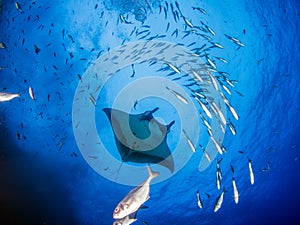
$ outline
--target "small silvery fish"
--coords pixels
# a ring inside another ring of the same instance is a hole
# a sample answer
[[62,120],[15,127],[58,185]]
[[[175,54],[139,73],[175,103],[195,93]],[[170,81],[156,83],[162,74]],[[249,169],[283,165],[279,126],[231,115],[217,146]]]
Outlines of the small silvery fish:
[[126,24],[132,24],[132,22],[128,22],[125,18],[123,14],[120,14],[119,16],[122,22]]
[[185,17],[183,17],[184,20],[187,25],[191,28],[193,28],[194,27],[192,23]]
[[216,185],[218,190],[220,190],[221,184],[221,180],[220,176],[221,178],[219,170],[217,168],[216,175]]
[[202,201],[201,200],[199,191],[196,192],[197,199],[197,203],[200,209],[204,208],[203,207]]
[[166,89],[169,91],[177,98],[182,102],[185,104],[188,104],[188,100],[183,96],[179,93],[174,90],[169,88],[169,87],[166,86]]
[[254,176],[252,168],[252,163],[251,159],[248,158],[248,165],[250,180],[250,182],[253,186],[254,182]]
[[181,73],[179,69],[177,67],[170,63],[168,63],[168,66],[177,73],[180,74]]
[[230,120],[229,119],[228,126],[230,130],[233,135],[236,135],[236,130],[234,126]]
[[211,59],[207,57],[207,62],[208,60],[209,66],[210,64],[212,68],[216,69],[217,68],[215,64]]
[[196,152],[196,149],[194,145],[188,135],[184,129],[183,128],[183,132],[185,136],[189,146],[193,152]]
[[15,6],[17,10],[21,13],[23,13],[23,11],[20,4],[17,2],[15,2]]
[[236,183],[234,177],[232,177],[232,183],[233,187],[234,195],[233,195],[235,203],[238,204],[239,198],[238,189],[237,191]]
[[206,158],[210,163],[211,161],[211,159],[209,155],[206,151],[202,145],[199,145],[203,152]]
[[226,192],[225,187],[221,194],[216,200],[214,207],[214,212],[216,212],[220,209],[223,202],[224,194]]
[[29,88],[29,94],[32,100],[35,100],[35,98],[33,90],[31,86]]
[[200,105],[203,110],[208,117],[211,118],[212,118],[212,116],[210,112],[206,106],[205,107],[204,102],[203,104],[199,98],[196,97],[198,96],[194,96],[194,97]]
[[2,42],[0,42],[0,48],[2,49],[6,48],[6,45]]
[[223,124],[226,125],[226,120],[224,115],[221,110],[214,101],[213,103],[212,101],[211,106],[211,108],[214,108],[217,112],[217,116],[218,114]]
[[200,116],[203,122],[207,129],[212,130],[211,126],[210,125],[206,119],[201,115],[203,114],[200,114]]
[[10,101],[11,100],[17,97],[20,97],[20,93],[16,94],[10,93],[0,92],[0,102]]
[[217,142],[213,136],[210,136],[210,137],[214,144],[217,149],[217,151],[221,154],[222,154],[222,150],[220,146]]
[[239,117],[238,116],[235,110],[230,104],[226,104],[226,101],[225,103],[228,107],[231,113],[236,120],[238,120]]

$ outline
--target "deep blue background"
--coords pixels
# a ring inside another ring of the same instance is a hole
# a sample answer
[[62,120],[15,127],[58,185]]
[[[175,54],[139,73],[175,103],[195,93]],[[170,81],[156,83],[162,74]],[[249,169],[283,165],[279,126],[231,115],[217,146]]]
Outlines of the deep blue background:
[[[120,185],[104,179],[92,170],[82,157],[73,136],[71,113],[74,93],[79,80],[77,74],[82,75],[87,67],[97,58],[98,53],[120,45],[127,36],[127,42],[136,40],[128,36],[134,25],[140,26],[142,21],[149,25],[154,33],[164,34],[167,21],[171,22],[172,14],[165,20],[163,13],[159,15],[159,2],[151,1],[74,1],[19,1],[25,13],[18,12],[13,1],[2,1],[2,11],[0,19],[0,42],[6,43],[7,49],[0,49],[0,66],[6,68],[0,72],[0,88],[7,91],[21,93],[21,98],[0,104],[0,224],[111,224],[113,208],[133,187]],[[239,113],[240,119],[234,122],[238,135],[233,136],[227,131],[224,143],[228,151],[221,165],[224,177],[223,184],[227,190],[222,207],[216,214],[212,211],[216,197],[221,193],[215,188],[215,163],[202,173],[197,170],[199,155],[192,158],[186,167],[167,181],[151,186],[151,198],[146,204],[149,208],[138,213],[138,221],[134,224],[142,224],[143,220],[150,224],[300,224],[299,204],[300,176],[300,102],[299,98],[300,64],[299,49],[300,2],[295,0],[218,1],[178,1],[184,13],[197,25],[202,20],[214,28],[217,34],[215,39],[224,45],[224,50],[212,52],[230,60],[228,65],[220,64],[220,68],[231,74],[231,79],[239,81],[234,90],[241,92],[244,98],[233,92],[230,101]],[[236,206],[232,198],[230,163],[235,167],[235,176],[240,194],[240,202]],[[246,155],[252,159],[255,178],[255,186],[250,186]],[[224,33],[237,37],[247,46],[236,51],[236,46],[224,37]],[[118,24],[118,14],[123,12],[135,25]],[[169,36],[173,28],[164,40],[188,44],[192,41]],[[202,211],[197,207],[196,193],[199,189],[204,205]],[[191,6],[204,7],[209,14],[204,16],[192,10]],[[32,101],[28,94],[28,86],[34,87],[36,100]],[[261,172],[269,160],[271,168],[269,172]],[[41,49],[40,54],[34,54],[34,43]],[[20,133],[21,140],[17,139],[16,131]],[[205,192],[209,193],[211,197],[207,198]],[[65,32],[64,40],[62,34],[63,28]],[[184,29],[182,20],[179,25]],[[241,155],[238,150],[246,152]],[[69,51],[75,56],[70,57]],[[69,35],[74,39],[74,44]]]

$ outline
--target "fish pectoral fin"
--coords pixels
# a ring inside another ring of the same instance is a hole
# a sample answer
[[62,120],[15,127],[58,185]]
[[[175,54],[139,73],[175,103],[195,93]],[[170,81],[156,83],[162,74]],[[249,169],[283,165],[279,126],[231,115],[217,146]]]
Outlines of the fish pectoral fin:
[[139,208],[139,210],[144,209],[148,209],[149,207],[145,205],[141,205]]

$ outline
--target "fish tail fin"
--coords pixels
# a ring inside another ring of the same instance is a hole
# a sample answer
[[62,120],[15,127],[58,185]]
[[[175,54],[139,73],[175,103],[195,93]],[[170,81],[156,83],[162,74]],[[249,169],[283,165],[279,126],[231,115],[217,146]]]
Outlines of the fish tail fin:
[[22,95],[19,93],[16,95],[19,97]]
[[219,166],[223,159],[224,158],[222,158],[217,160],[217,164],[219,164]]
[[147,166],[149,177],[152,179],[158,176],[159,174],[159,172],[156,172],[152,171],[151,166],[150,168],[149,163]]

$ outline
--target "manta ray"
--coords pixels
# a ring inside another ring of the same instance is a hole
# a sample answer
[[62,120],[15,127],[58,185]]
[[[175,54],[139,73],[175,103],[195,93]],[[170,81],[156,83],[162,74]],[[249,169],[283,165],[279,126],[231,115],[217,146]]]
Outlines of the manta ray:
[[172,154],[167,144],[167,136],[171,128],[175,121],[171,122],[167,125],[162,124],[152,116],[159,109],[158,107],[150,111],[146,111],[140,114],[129,114],[118,109],[104,108],[103,110],[108,118],[113,129],[116,146],[123,162],[146,163],[151,163],[158,164],[167,168],[172,174],[174,171],[174,163]]

